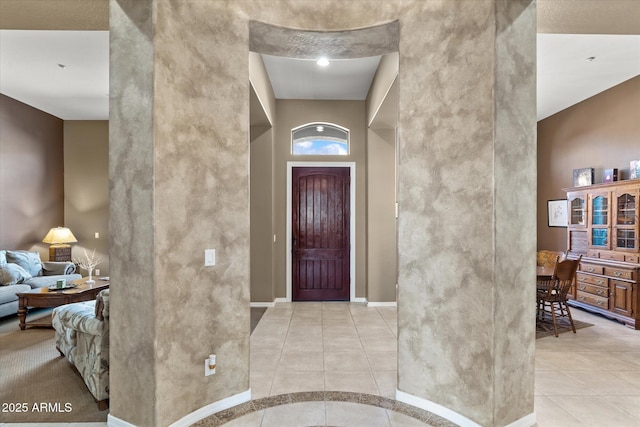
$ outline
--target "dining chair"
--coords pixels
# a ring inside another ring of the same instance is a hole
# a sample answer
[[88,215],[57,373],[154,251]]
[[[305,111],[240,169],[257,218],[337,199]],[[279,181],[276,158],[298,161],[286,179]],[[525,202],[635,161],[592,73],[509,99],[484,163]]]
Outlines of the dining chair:
[[568,317],[572,328],[573,332],[576,333],[575,327],[567,300],[567,295],[573,283],[582,255],[577,258],[560,260],[559,255],[556,259],[553,275],[547,280],[538,280],[537,287],[537,315],[538,319],[543,320],[545,313],[551,313],[555,336],[558,337],[557,321],[557,317]]

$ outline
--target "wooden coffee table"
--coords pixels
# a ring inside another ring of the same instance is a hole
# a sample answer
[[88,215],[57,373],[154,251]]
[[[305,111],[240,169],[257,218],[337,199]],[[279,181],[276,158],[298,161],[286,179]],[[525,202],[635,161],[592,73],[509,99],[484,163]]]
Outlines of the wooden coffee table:
[[26,325],[26,317],[30,308],[51,308],[66,304],[91,300],[96,299],[97,294],[102,290],[109,288],[109,282],[104,280],[96,279],[94,283],[89,285],[85,283],[89,278],[83,278],[70,282],[78,286],[74,288],[59,290],[51,290],[47,288],[32,289],[31,291],[16,294],[19,299],[19,307],[17,312],[19,319],[19,328],[24,331],[27,326],[34,327],[52,327],[51,323],[38,323],[32,322]]

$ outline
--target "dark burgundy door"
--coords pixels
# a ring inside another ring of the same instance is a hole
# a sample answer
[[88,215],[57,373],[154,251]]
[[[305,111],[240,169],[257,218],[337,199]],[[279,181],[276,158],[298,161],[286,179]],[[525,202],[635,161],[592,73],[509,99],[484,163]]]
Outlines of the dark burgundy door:
[[350,169],[346,167],[293,167],[292,172],[292,271],[292,299],[296,301],[349,300],[350,282],[350,231],[349,227],[350,211]]

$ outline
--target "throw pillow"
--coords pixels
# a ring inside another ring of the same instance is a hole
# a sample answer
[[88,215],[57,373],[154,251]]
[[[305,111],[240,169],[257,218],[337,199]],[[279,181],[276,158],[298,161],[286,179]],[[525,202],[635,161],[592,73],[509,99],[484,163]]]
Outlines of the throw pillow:
[[30,275],[34,277],[42,275],[42,266],[40,258],[39,252],[35,251],[24,251],[20,250],[18,251],[6,251],[6,257],[8,262],[17,264],[27,271]]
[[0,284],[5,285],[11,285],[21,283],[25,280],[29,280],[32,276],[29,272],[23,269],[20,265],[12,263],[7,263],[0,266]]
[[0,265],[3,265],[7,263],[6,256],[6,251],[4,250],[0,250]]

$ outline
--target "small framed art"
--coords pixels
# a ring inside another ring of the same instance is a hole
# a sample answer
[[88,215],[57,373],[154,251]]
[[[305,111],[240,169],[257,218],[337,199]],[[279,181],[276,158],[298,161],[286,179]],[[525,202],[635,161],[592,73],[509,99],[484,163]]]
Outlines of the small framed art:
[[548,200],[548,227],[567,227],[568,223],[567,204],[567,199],[562,199],[560,200]]
[[593,184],[594,170],[593,168],[583,168],[579,169],[573,169],[573,186],[575,187],[591,185]]
[[617,168],[614,168],[610,169],[605,169],[603,172],[603,183],[619,181],[618,180],[618,170]]

